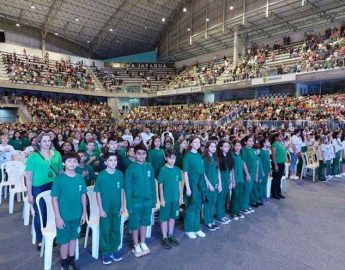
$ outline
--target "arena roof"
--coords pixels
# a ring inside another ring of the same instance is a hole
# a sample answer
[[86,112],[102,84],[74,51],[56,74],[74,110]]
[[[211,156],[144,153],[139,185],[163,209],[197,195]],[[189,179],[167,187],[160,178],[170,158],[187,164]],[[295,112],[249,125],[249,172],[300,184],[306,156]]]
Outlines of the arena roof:
[[27,25],[35,27],[41,30],[44,35],[48,33],[73,41],[84,47],[88,48],[91,56],[97,55],[106,58],[151,50],[155,48],[160,35],[173,16],[175,16],[176,10],[183,9],[183,4],[189,1],[177,0],[113,0],[109,1],[105,0],[16,0],[0,0],[0,17],[15,25],[17,24],[21,26]]
[[231,48],[233,44],[233,33],[235,26],[239,27],[239,34],[240,42],[247,36],[249,41],[264,41],[294,31],[301,31],[329,25],[335,22],[341,22],[345,17],[345,0],[173,0],[78,0],[0,0],[0,19],[15,28],[17,24],[21,27],[29,26],[34,28],[44,36],[48,34],[75,44],[88,51],[90,56],[95,57],[107,58],[147,51],[158,47],[162,61],[175,61],[223,49]]

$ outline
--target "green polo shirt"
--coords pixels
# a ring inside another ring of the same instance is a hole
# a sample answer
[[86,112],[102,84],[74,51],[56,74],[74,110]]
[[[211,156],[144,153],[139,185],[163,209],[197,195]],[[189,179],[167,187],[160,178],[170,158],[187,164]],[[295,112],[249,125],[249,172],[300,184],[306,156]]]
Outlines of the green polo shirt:
[[256,151],[254,148],[250,148],[246,146],[244,146],[241,151],[243,161],[245,162],[247,167],[250,174],[255,173],[256,173],[257,168],[258,164],[258,156]]
[[202,157],[199,153],[187,152],[184,157],[183,160],[183,171],[188,173],[191,176],[203,174],[205,173],[205,169],[204,164]]
[[157,178],[160,170],[165,164],[165,160],[164,151],[163,149],[155,150],[157,149],[152,149],[148,151],[147,160],[148,163],[151,163],[155,173],[155,178]]
[[63,220],[66,221],[80,219],[82,214],[82,198],[81,200],[82,194],[87,192],[85,181],[81,175],[77,174],[72,178],[64,173],[56,177],[52,187],[51,194],[52,197],[56,197],[58,199],[59,209],[60,214]]
[[209,181],[214,188],[217,188],[218,184],[218,171],[217,164],[216,160],[214,156],[210,156],[208,160],[206,157],[203,157],[204,164],[205,168],[205,173]]
[[240,154],[233,153],[234,169],[235,183],[243,183],[244,181],[244,174],[243,165],[244,163]]
[[163,185],[163,192],[164,198],[166,202],[178,202],[179,198],[179,189],[180,181],[182,180],[181,171],[178,167],[174,166],[173,168],[168,168],[167,166],[163,166],[160,171],[158,177],[158,183]]
[[88,176],[82,177],[86,180],[85,181],[86,186],[90,186],[92,183],[92,179],[93,181],[95,179],[95,175],[93,167],[90,165],[86,165],[83,167],[78,166],[76,169],[76,173],[82,175],[84,171],[87,171],[89,173]]
[[116,169],[114,173],[110,173],[106,170],[101,171],[97,177],[96,182],[94,189],[95,192],[100,192],[101,196],[103,209],[107,213],[119,213],[121,206],[121,192],[123,188],[123,183],[124,179],[123,174],[120,170]]
[[[39,153],[35,152],[31,154],[28,158],[26,162],[26,170],[33,172],[32,181],[32,185],[36,187],[41,186],[50,182],[52,182],[59,172],[59,171],[63,169],[62,159],[60,153],[54,150],[53,149],[53,154],[50,161],[45,159]],[[53,169],[49,168],[52,167]]]
[[276,149],[276,151],[275,155],[277,164],[280,163],[285,163],[287,154],[286,147],[282,143],[278,142],[274,142],[271,147]]

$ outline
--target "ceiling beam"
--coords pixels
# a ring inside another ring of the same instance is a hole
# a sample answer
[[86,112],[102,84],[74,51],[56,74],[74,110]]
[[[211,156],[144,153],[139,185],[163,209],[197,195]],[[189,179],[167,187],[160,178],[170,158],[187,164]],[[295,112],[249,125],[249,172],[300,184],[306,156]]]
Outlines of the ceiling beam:
[[109,30],[110,28],[115,29],[119,23],[121,23],[123,17],[128,13],[129,13],[132,8],[138,4],[141,0],[124,0],[120,5],[112,14],[100,29],[93,40],[91,44],[90,51],[90,56],[101,46],[111,32]]
[[63,4],[64,0],[54,0],[52,4],[49,9],[48,13],[46,14],[45,19],[42,26],[42,35],[44,39],[46,35],[50,26],[54,20],[56,18],[57,14],[61,8],[62,4]]

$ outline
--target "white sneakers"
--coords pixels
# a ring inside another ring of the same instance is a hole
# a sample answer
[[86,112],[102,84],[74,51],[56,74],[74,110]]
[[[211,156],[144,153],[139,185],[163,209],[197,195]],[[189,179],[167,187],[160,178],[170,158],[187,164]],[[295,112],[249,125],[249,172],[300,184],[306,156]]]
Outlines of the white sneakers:
[[133,246],[135,247],[132,250],[132,251],[136,257],[140,257],[146,255],[150,253],[150,251],[146,244],[147,243],[141,243]]
[[193,232],[185,232],[185,235],[191,239],[196,239],[197,237],[195,233]]
[[334,176],[336,177],[337,178],[343,177],[339,174]]
[[295,176],[290,176],[290,179],[294,180],[298,180],[300,178],[298,176],[294,175]]
[[201,230],[198,231],[194,233],[199,237],[203,238],[207,235]]
[[201,238],[203,238],[207,235],[201,230],[200,230],[196,232],[185,232],[185,235],[191,239],[193,239],[197,238],[197,236]]

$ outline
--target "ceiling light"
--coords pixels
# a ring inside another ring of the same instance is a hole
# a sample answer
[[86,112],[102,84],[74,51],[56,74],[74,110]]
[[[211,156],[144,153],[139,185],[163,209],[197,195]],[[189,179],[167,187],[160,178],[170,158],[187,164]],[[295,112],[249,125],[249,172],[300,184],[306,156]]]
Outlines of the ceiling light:
[[79,22],[79,18],[76,18],[75,21],[78,22]]
[[187,8],[185,6],[183,9],[183,12],[187,12]]
[[113,29],[111,28],[108,30],[111,32],[113,32]]
[[90,41],[88,40],[85,42],[90,43]]
[[234,10],[234,7],[232,6],[230,6],[230,10]]
[[209,18],[206,18],[206,22],[209,22]]
[[57,32],[53,33],[56,35],[54,36],[58,36],[58,33]]
[[165,18],[163,16],[162,21],[163,22],[165,22]]
[[35,5],[32,4],[30,7],[31,9],[35,9]]
[[20,24],[18,23],[15,24],[17,25],[15,26],[20,27]]
[[187,31],[191,31],[191,29],[189,28],[187,28]]

